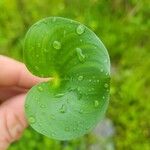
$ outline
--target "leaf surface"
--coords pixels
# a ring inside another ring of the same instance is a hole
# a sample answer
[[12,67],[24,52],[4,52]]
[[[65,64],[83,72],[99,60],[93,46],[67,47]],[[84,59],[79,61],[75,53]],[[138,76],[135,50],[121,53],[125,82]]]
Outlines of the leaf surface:
[[24,60],[27,67],[34,75],[41,77],[53,77],[53,80],[41,83],[33,87],[28,93],[25,104],[25,110],[28,122],[36,131],[51,138],[62,140],[69,140],[83,135],[87,133],[103,118],[108,105],[109,99],[110,73],[110,62],[108,53],[105,47],[99,38],[89,29],[81,23],[71,20],[59,17],[50,17],[39,21],[30,28],[25,37],[24,50]]

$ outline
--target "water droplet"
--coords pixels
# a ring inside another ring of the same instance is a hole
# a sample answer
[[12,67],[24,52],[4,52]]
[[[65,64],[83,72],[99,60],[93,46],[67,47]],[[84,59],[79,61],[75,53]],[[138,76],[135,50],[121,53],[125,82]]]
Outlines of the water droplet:
[[42,92],[43,90],[44,89],[40,86],[38,86],[38,91]]
[[67,106],[64,104],[63,104],[60,109],[61,114],[62,113],[65,113],[67,110]]
[[94,102],[94,106],[97,107],[99,106],[99,101],[95,100]]
[[70,130],[69,126],[68,128],[67,126],[65,129],[66,132],[69,132]]
[[95,49],[97,49],[96,45],[94,48]]
[[86,28],[82,25],[78,25],[78,27],[76,29],[77,34],[80,35],[84,33],[85,29]]
[[53,131],[51,135],[54,136],[57,134],[54,132]]
[[55,119],[55,115],[53,114],[52,114],[49,116],[51,117],[49,118],[54,120]]
[[40,105],[41,108],[45,108],[46,106],[43,104]]
[[36,121],[35,117],[31,116],[29,118],[29,123],[31,123],[32,124],[36,122]]
[[42,127],[42,123],[39,122],[39,126]]
[[59,93],[54,96],[54,97],[58,98],[64,96],[66,94],[62,93]]
[[106,73],[106,76],[108,76],[108,73]]
[[58,50],[59,49],[61,49],[61,43],[58,41],[54,41],[53,43],[53,47]]
[[82,96],[82,92],[80,88],[81,87],[77,87],[76,90],[78,94],[78,100],[82,100],[81,99],[83,95]]
[[80,62],[84,62],[85,60],[85,56],[82,52],[82,49],[80,48],[76,48],[77,55]]
[[35,70],[38,71],[39,69],[39,67],[37,66],[35,66]]
[[81,40],[80,38],[80,42],[83,42],[82,38]]
[[81,81],[83,80],[83,76],[81,74],[79,77],[78,75],[78,80]]
[[108,84],[106,82],[104,85],[105,88],[108,88]]
[[77,87],[77,92],[80,94],[82,94],[82,91],[80,87]]

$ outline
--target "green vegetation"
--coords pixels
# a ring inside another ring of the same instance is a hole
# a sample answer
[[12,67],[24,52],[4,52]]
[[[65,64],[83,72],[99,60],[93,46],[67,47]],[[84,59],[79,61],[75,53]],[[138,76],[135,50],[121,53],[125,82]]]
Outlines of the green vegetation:
[[[149,13],[150,7],[149,0],[92,0],[47,0],[43,1],[33,0],[25,0],[27,1],[19,0],[0,0],[0,53],[1,53],[22,61],[23,43],[25,34],[30,26],[37,21],[48,16],[60,16],[70,18],[81,22],[93,30],[102,40],[109,52],[111,58],[112,68],[111,95],[111,99],[107,115],[113,122],[116,130],[116,134],[113,138],[116,149],[122,150],[126,149],[133,150],[148,150],[150,146],[149,142],[150,140],[150,117],[149,113],[150,107],[149,103],[150,97],[149,90],[150,92],[150,63],[149,26],[150,28]],[[51,140],[39,134],[32,130],[27,129],[24,134],[21,140],[13,144],[10,148],[10,150],[27,150],[25,149],[34,150],[48,149],[61,150],[74,150],[78,149],[83,150],[87,150],[90,144],[97,142],[97,139],[91,134],[81,138],[68,142],[62,142]]]
[[29,92],[26,98],[25,110],[28,121],[33,128],[40,133],[54,139],[65,140],[75,139],[76,138],[82,136],[94,128],[98,122],[103,119],[109,102],[110,68],[110,62],[107,50],[106,49],[100,40],[90,29],[78,22],[68,19],[60,17],[47,17],[34,24],[29,30],[26,35],[24,45],[24,61],[28,69],[35,75],[45,77],[53,77],[53,80],[41,83],[33,87]]

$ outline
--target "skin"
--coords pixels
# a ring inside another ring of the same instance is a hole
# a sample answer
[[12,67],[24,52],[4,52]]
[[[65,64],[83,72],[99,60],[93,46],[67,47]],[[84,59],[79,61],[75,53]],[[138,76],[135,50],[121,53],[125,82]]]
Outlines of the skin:
[[26,94],[29,89],[36,84],[44,81],[48,79],[44,79],[37,77],[36,77],[29,72],[26,68],[25,65],[19,62],[4,56],[0,55],[0,150],[6,150],[12,142],[18,140],[21,136],[24,130],[28,125],[25,116],[24,109],[24,105]]

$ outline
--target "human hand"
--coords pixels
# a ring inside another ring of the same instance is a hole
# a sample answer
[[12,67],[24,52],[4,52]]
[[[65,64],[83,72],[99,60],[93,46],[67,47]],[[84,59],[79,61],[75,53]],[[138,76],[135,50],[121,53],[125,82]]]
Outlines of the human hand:
[[10,144],[11,143],[16,140],[19,139],[22,134],[24,130],[27,126],[27,122],[25,118],[24,109],[24,105],[26,94],[27,91],[34,85],[42,81],[48,79],[44,79],[37,77],[33,76],[26,68],[24,64],[21,63],[7,57],[3,56],[0,55],[0,150],[6,150]]

